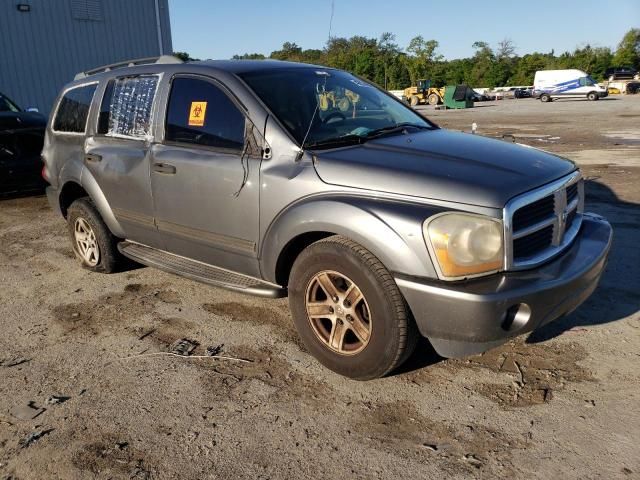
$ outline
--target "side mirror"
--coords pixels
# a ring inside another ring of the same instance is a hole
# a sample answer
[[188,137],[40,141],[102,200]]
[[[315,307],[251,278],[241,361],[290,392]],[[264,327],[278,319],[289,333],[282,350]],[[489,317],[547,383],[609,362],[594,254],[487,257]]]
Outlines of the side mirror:
[[30,113],[39,113],[39,109],[36,107],[29,107],[25,109],[27,110],[26,111]]

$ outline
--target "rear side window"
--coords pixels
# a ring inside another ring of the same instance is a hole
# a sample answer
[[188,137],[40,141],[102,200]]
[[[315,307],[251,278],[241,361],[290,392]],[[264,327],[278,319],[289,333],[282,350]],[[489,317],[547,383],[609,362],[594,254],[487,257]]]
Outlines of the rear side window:
[[225,149],[242,150],[244,143],[245,117],[234,103],[219,87],[208,81],[191,78],[177,78],[173,80],[167,113],[165,141],[187,143]]
[[106,87],[101,106],[98,124],[98,134],[143,138],[151,135],[151,120],[153,104],[158,84],[158,75],[143,75],[139,76],[118,78],[110,81]]
[[73,88],[65,93],[59,104],[53,124],[53,130],[57,132],[74,133],[84,133],[86,128],[87,119],[93,96],[97,87],[97,83]]

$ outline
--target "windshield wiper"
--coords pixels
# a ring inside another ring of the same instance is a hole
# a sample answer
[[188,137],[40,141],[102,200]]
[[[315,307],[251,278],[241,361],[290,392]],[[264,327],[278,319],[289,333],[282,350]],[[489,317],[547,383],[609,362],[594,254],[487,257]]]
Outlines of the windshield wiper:
[[307,144],[302,148],[330,148],[358,144],[362,144],[374,138],[377,138],[384,135],[403,132],[408,128],[414,128],[422,130],[432,130],[429,126],[406,122],[371,130],[363,135],[349,134],[339,137],[334,137]]
[[303,148],[317,148],[321,147],[328,148],[351,145],[364,143],[367,139],[363,136],[352,134],[347,134],[347,135],[325,139],[315,142],[304,145]]
[[368,139],[375,138],[382,136],[382,135],[398,133],[404,132],[408,128],[414,128],[424,130],[431,130],[432,128],[428,126],[424,125],[416,124],[408,122],[406,122],[388,126],[372,130],[366,133],[365,137]]

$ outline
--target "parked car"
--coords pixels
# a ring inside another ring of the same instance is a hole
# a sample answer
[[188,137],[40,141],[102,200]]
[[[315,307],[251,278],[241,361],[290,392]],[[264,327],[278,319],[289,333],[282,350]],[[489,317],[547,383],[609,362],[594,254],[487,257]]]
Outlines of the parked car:
[[45,128],[47,121],[44,116],[36,112],[24,111],[14,102],[0,92],[0,195],[37,190],[44,191],[46,184],[41,176],[42,164],[40,156],[43,145]]
[[604,73],[604,78],[610,81],[618,80],[631,79],[638,79],[638,71],[631,67],[614,67],[607,69]]
[[476,91],[470,88],[471,92],[471,97],[474,102],[488,101],[492,99],[487,95],[479,93]]
[[594,101],[607,96],[608,90],[600,86],[587,74],[581,70],[573,69],[565,69],[563,70],[541,70],[536,72],[534,78],[534,96],[545,103],[557,98],[585,98]]
[[[575,163],[539,150],[497,140],[442,129],[374,85],[347,72],[325,67],[277,61],[210,61],[181,64],[163,58],[158,63],[118,68],[79,76],[63,89],[48,123],[44,151],[50,204],[66,218],[74,252],[85,269],[109,273],[117,270],[123,257],[203,282],[265,297],[288,296],[294,324],[308,351],[331,370],[359,380],[383,376],[403,363],[414,349],[420,334],[428,338],[438,353],[451,358],[482,352],[572,311],[594,291],[605,265],[612,235],[611,226],[601,217],[584,212],[584,184]],[[367,101],[371,108],[344,112],[328,103],[320,109],[321,98],[329,94]]]
[[513,93],[515,98],[530,98],[532,97],[533,89],[531,88],[516,88]]

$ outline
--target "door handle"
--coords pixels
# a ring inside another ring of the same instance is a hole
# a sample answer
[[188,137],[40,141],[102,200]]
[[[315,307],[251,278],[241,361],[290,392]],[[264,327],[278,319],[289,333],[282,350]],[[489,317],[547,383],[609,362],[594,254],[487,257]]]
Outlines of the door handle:
[[176,172],[176,168],[174,165],[163,163],[154,163],[153,166],[153,170],[156,172],[166,174],[175,174]]
[[102,160],[102,156],[98,154],[95,154],[89,153],[85,155],[85,161],[88,162],[99,162]]

